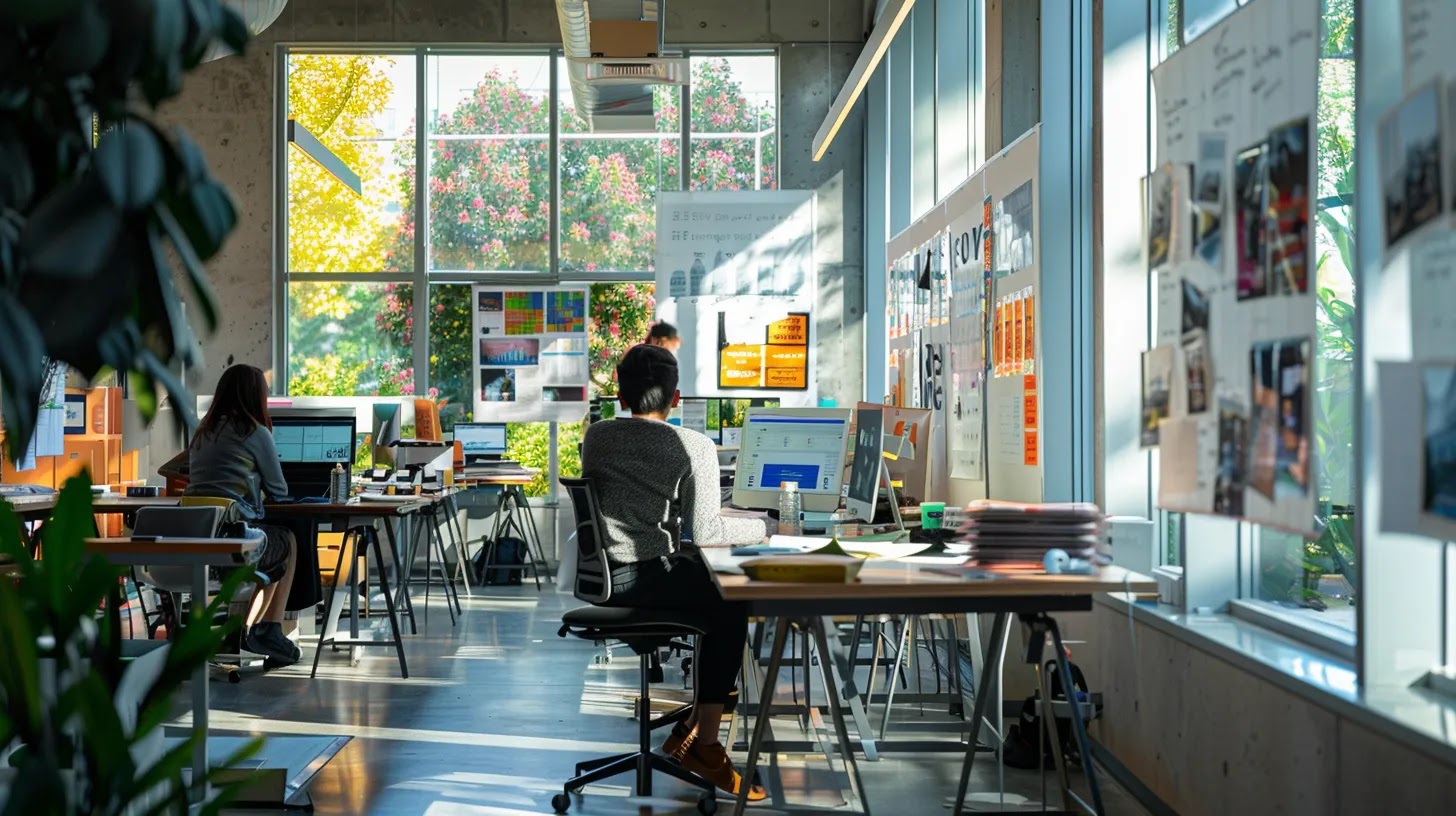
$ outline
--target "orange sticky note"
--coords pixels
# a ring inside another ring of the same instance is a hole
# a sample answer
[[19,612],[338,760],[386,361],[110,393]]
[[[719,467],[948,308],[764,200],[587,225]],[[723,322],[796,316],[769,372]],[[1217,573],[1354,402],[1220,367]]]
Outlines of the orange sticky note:
[[801,314],[792,314],[783,319],[772,322],[768,328],[767,342],[770,344],[806,346],[808,341],[808,316]]
[[720,353],[719,384],[721,388],[762,387],[763,346],[735,344],[726,347]]
[[[1035,359],[1034,304],[1035,300],[1032,291],[1028,290],[1024,299],[1024,306],[1023,359],[1029,364],[1033,363]],[[1032,368],[1028,364],[1028,369]]]
[[1011,341],[1012,345],[1011,366],[1013,373],[1022,371],[1022,364],[1025,358],[1023,352],[1023,340],[1025,325],[1025,300],[1021,297],[1017,297],[1014,302],[1014,312],[1013,321],[1014,331]]
[[1033,392],[1026,392],[1023,398],[1024,402],[1023,405],[1024,425],[1027,430],[1035,430],[1038,426],[1037,395]]
[[1039,453],[1038,432],[1029,430],[1024,433],[1024,449],[1023,464],[1026,466],[1035,466],[1039,465]]

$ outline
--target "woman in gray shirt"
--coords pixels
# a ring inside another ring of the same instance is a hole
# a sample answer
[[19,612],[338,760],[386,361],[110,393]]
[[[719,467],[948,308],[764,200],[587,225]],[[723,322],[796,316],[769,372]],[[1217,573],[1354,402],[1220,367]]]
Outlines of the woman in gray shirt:
[[[185,494],[232,499],[241,520],[254,523],[264,518],[264,500],[287,499],[288,491],[271,431],[272,423],[267,408],[267,382],[261,369],[239,363],[228,367],[221,376],[212,403],[188,447],[189,484]],[[296,569],[297,543],[293,531],[283,527],[255,524],[267,537],[255,569],[269,579],[269,584],[255,594],[248,619],[251,623],[244,636],[243,646],[249,651],[265,655],[274,665],[291,665],[300,659],[300,651],[282,631],[282,624]]]
[[[595,485],[605,526],[605,550],[613,571],[613,593],[606,605],[688,611],[707,623],[697,642],[695,666],[696,685],[693,711],[663,744],[663,751],[725,791],[736,795],[742,782],[720,741],[721,721],[741,670],[748,619],[744,607],[723,601],[697,548],[761,542],[766,531],[762,520],[722,517],[716,448],[705,435],[667,423],[669,411],[678,403],[678,367],[673,353],[663,346],[642,344],[629,350],[617,367],[620,402],[633,416],[590,425],[584,438],[581,470]],[[767,798],[764,790],[755,785],[749,792],[750,802]]]

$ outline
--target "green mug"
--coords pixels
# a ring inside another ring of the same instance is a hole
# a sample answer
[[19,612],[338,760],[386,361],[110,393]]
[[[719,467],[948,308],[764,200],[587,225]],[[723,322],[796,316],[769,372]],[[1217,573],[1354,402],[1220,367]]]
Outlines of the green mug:
[[921,526],[923,530],[938,530],[942,528],[946,506],[944,502],[928,502],[920,504]]

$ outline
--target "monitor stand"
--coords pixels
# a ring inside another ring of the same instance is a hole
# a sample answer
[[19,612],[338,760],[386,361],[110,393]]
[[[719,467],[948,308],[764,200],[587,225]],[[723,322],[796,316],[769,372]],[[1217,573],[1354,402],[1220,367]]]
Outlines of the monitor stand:
[[886,491],[894,525],[896,530],[901,531],[905,530],[892,480],[883,457],[880,463],[880,479]]

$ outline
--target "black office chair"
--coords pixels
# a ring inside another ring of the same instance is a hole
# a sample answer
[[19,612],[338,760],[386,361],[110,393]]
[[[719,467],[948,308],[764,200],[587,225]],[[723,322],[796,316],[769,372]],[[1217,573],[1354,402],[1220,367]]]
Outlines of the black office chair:
[[611,571],[602,542],[602,523],[594,486],[589,479],[560,479],[570,496],[575,516],[578,565],[574,593],[577,598],[592,604],[564,613],[559,636],[571,635],[596,642],[616,641],[624,644],[641,658],[640,700],[637,711],[639,743],[637,751],[577,763],[576,776],[565,783],[563,793],[553,797],[552,806],[558,814],[568,811],[572,792],[579,792],[583,787],[620,774],[636,772],[636,795],[651,796],[652,772],[660,772],[701,789],[697,810],[704,815],[716,812],[716,790],[710,782],[682,768],[674,759],[652,753],[651,734],[654,729],[680,720],[687,711],[684,707],[656,719],[651,719],[650,682],[658,653],[675,642],[702,633],[702,621],[676,610],[668,620],[660,610],[598,606],[612,597]]

